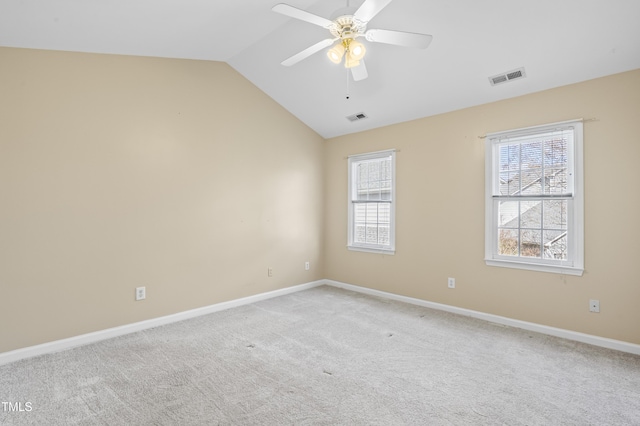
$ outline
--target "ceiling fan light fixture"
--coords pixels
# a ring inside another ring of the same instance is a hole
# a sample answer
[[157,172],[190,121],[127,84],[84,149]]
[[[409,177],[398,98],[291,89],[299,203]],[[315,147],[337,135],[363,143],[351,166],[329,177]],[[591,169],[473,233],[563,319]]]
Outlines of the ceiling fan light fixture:
[[364,45],[354,40],[350,42],[349,47],[349,55],[351,59],[357,61],[361,60],[364,56],[366,52],[366,49]]
[[360,61],[356,60],[354,60],[348,53],[345,57],[345,68],[351,68],[356,67],[360,65]]
[[327,52],[327,55],[332,62],[336,64],[339,64],[342,60],[343,55],[344,57],[345,51],[345,47],[341,44],[337,44]]

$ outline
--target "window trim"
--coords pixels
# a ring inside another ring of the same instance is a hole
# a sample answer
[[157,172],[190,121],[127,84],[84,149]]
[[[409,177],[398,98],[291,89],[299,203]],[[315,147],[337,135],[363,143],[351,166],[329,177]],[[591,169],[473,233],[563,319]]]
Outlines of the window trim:
[[[386,150],[352,155],[348,156],[347,168],[348,176],[347,198],[348,208],[348,241],[347,246],[348,250],[372,253],[378,253],[390,255],[395,255],[395,219],[396,197],[396,149]],[[354,171],[352,168],[353,163],[368,160],[385,158],[391,156],[391,172],[392,178],[390,208],[390,222],[389,237],[390,243],[388,247],[384,247],[376,245],[359,243],[354,243],[354,203],[352,198],[353,194],[352,186],[354,183],[353,177]]]
[[[581,276],[584,271],[584,170],[583,147],[583,118],[543,125],[486,134],[485,145],[485,265],[494,266],[563,274]],[[572,201],[569,205],[567,216],[568,235],[567,242],[569,258],[565,261],[557,261],[544,259],[501,256],[497,254],[497,239],[498,225],[496,204],[494,200],[495,180],[497,153],[500,139],[511,138],[538,134],[572,127],[574,132],[573,146],[569,148],[569,164],[573,166],[573,176]]]

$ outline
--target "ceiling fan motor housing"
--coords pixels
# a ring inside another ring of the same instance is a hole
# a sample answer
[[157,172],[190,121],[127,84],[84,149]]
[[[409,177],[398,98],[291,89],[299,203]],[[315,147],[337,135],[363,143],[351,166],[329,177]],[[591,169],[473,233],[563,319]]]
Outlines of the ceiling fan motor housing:
[[366,24],[358,20],[352,15],[342,15],[335,19],[329,30],[334,37],[343,39],[350,38],[355,38],[364,34],[366,30]]

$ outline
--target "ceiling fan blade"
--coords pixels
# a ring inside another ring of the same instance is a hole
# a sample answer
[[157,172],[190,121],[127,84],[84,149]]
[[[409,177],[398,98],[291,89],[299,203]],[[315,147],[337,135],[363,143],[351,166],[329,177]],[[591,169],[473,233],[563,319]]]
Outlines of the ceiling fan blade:
[[366,31],[365,36],[366,40],[370,41],[408,47],[412,47],[424,49],[428,47],[433,38],[431,35],[396,31],[379,29],[373,29]]
[[333,23],[332,21],[286,4],[282,3],[275,5],[272,9],[272,11],[297,19],[311,23],[328,29]]
[[326,39],[317,43],[298,53],[283,61],[281,64],[285,66],[291,66],[310,56],[326,47],[330,46],[337,39]]
[[354,81],[360,81],[365,79],[368,77],[368,73],[365,65],[364,60],[361,59],[359,65],[355,67],[352,67],[351,70]]
[[364,2],[358,9],[354,14],[355,18],[365,23],[369,22],[374,17],[393,0],[365,0]]

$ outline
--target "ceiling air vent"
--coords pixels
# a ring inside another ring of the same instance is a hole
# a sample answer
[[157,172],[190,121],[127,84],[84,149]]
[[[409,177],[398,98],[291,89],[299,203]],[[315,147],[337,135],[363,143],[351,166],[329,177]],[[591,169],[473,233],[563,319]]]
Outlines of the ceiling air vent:
[[526,77],[526,73],[523,67],[497,75],[489,77],[489,80],[492,86],[508,82],[513,80],[522,78]]
[[355,114],[346,117],[349,121],[353,122],[358,121],[364,119],[368,118],[367,117],[363,112]]

